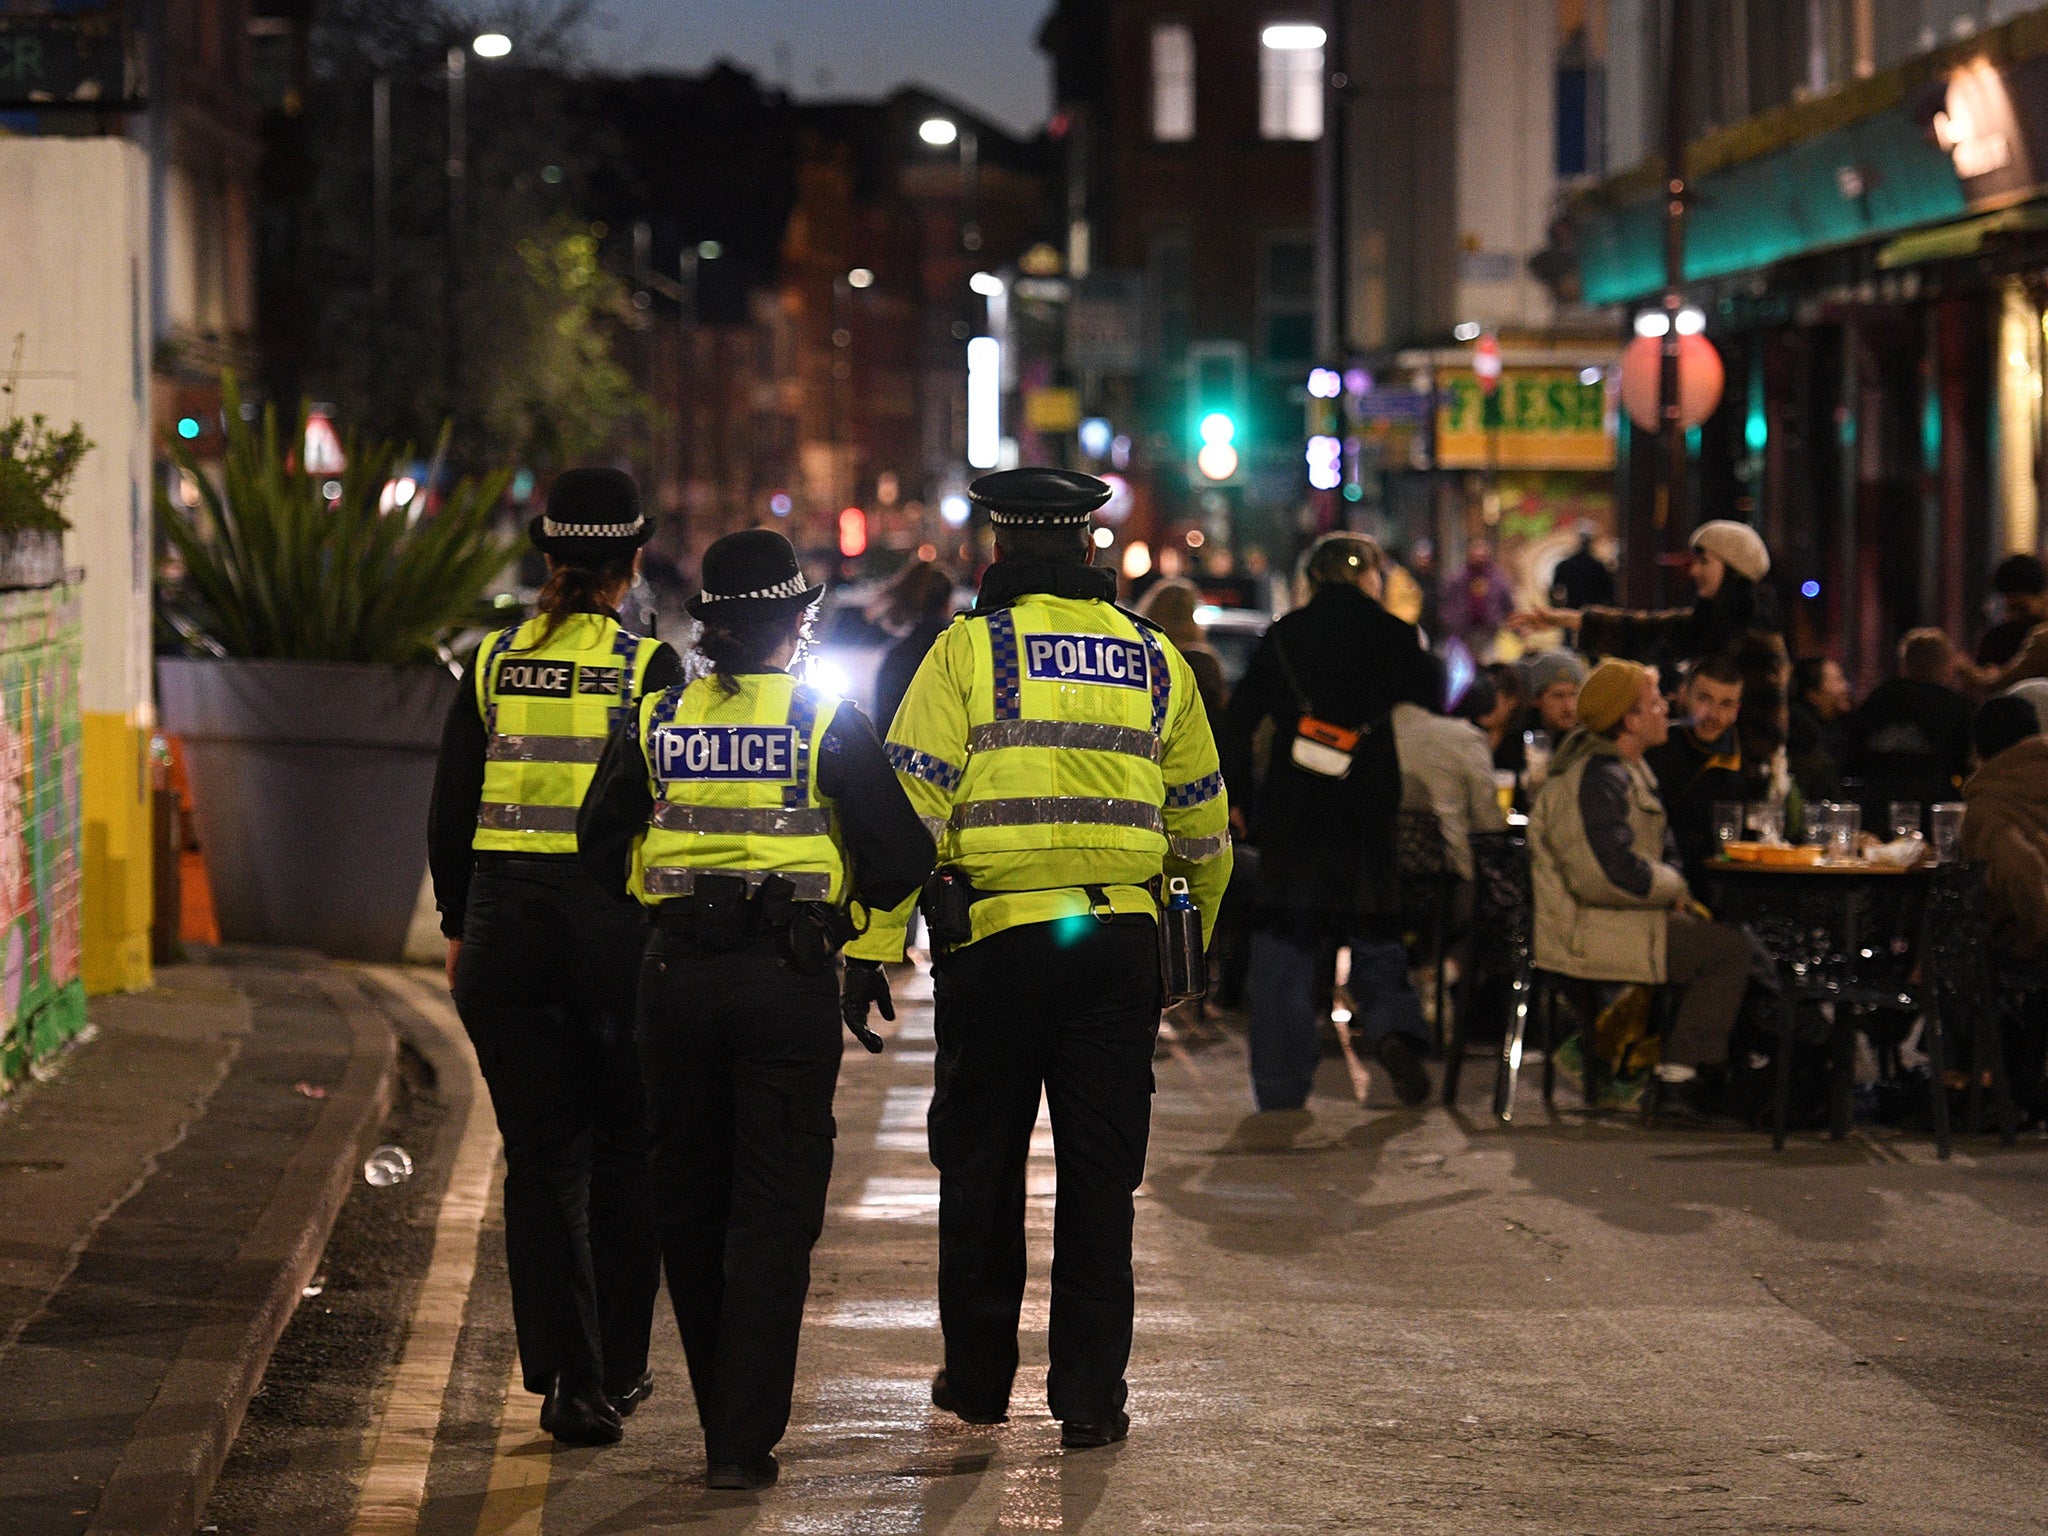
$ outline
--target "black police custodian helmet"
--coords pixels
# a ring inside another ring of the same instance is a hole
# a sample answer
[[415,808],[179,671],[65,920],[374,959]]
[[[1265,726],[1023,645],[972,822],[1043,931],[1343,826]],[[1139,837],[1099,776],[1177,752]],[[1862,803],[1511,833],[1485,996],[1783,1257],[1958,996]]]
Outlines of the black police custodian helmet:
[[968,487],[971,500],[987,509],[991,523],[997,527],[1078,527],[1087,523],[1094,512],[1112,498],[1112,488],[1100,478],[1073,471],[1045,468],[1020,468],[981,476]]
[[771,529],[754,528],[720,537],[705,552],[702,571],[703,590],[684,604],[692,617],[707,623],[764,619],[797,612],[820,600],[825,588],[807,583],[788,538]]
[[653,533],[653,524],[642,515],[635,483],[629,475],[609,466],[571,468],[561,473],[550,486],[544,512],[529,523],[529,538],[541,552],[565,564],[587,565],[638,549]]

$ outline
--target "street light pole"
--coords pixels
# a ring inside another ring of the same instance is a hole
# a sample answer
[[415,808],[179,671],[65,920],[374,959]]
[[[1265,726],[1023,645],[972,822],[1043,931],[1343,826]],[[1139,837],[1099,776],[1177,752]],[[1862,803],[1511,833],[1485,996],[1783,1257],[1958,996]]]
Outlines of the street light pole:
[[460,296],[464,225],[466,221],[466,49],[458,45],[450,47],[446,55],[448,155],[446,164],[449,221],[446,246],[444,382],[449,420],[456,420],[461,374],[461,343]]
[[1663,298],[1665,325],[1660,347],[1659,422],[1663,452],[1662,476],[1653,514],[1657,555],[1654,596],[1660,605],[1664,600],[1667,578],[1664,558],[1674,531],[1685,533],[1688,467],[1685,430],[1680,408],[1681,338],[1678,321],[1684,302],[1684,267],[1687,205],[1686,154],[1687,121],[1686,96],[1690,0],[1670,0],[1664,133],[1665,185],[1665,280]]

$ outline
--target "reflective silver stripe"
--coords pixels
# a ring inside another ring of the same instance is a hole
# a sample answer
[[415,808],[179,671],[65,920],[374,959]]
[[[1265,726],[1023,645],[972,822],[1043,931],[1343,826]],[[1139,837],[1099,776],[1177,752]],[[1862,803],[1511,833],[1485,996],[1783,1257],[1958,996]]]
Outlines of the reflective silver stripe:
[[509,803],[485,802],[479,806],[478,827],[483,830],[511,832],[576,833],[577,807],[524,805]]
[[1067,796],[1006,799],[969,802],[955,807],[950,825],[958,830],[1034,825],[1113,825],[1160,833],[1164,830],[1162,811],[1158,805],[1130,800]]
[[831,830],[831,813],[825,809],[720,807],[664,802],[656,806],[651,819],[654,827],[673,832],[731,835],[794,836],[828,836]]
[[975,727],[969,734],[968,745],[971,752],[1017,747],[1043,747],[1100,751],[1139,757],[1156,763],[1162,760],[1162,741],[1148,730],[1098,723],[1039,720],[1003,720]]
[[694,893],[699,876],[744,877],[750,891],[756,888],[772,873],[781,873],[795,888],[795,900],[822,901],[830,899],[830,875],[814,872],[770,871],[663,866],[648,869],[643,876],[645,890],[650,895],[660,897],[686,896]]
[[1220,835],[1200,838],[1171,838],[1169,842],[1170,851],[1173,856],[1192,863],[1206,862],[1220,856],[1228,846],[1228,836]]
[[499,735],[492,737],[487,752],[488,761],[578,764],[583,763],[595,764],[600,760],[605,743],[599,738],[563,736]]
[[936,842],[943,836],[949,824],[946,818],[939,817],[921,816],[920,820]]

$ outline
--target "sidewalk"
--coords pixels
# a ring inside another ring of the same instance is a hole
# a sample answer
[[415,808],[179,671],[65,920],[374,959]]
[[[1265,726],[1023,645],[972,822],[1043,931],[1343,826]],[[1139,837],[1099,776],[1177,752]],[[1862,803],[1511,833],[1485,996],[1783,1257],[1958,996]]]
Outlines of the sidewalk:
[[279,1333],[291,1317],[364,1152],[386,1115],[396,1060],[396,1036],[379,995],[319,958],[277,951],[216,951],[208,960],[162,971],[155,991],[93,1004],[94,1037],[74,1046],[51,1081],[26,1084],[0,1105],[0,1501],[9,1534],[190,1532]]

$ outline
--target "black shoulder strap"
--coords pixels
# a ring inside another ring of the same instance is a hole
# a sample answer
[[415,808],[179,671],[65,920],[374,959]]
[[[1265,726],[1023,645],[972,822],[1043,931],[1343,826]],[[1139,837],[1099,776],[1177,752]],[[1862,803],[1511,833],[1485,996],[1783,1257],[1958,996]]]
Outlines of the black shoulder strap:
[[1120,604],[1111,603],[1111,606],[1142,629],[1164,636],[1166,632],[1157,623],[1130,608]]

